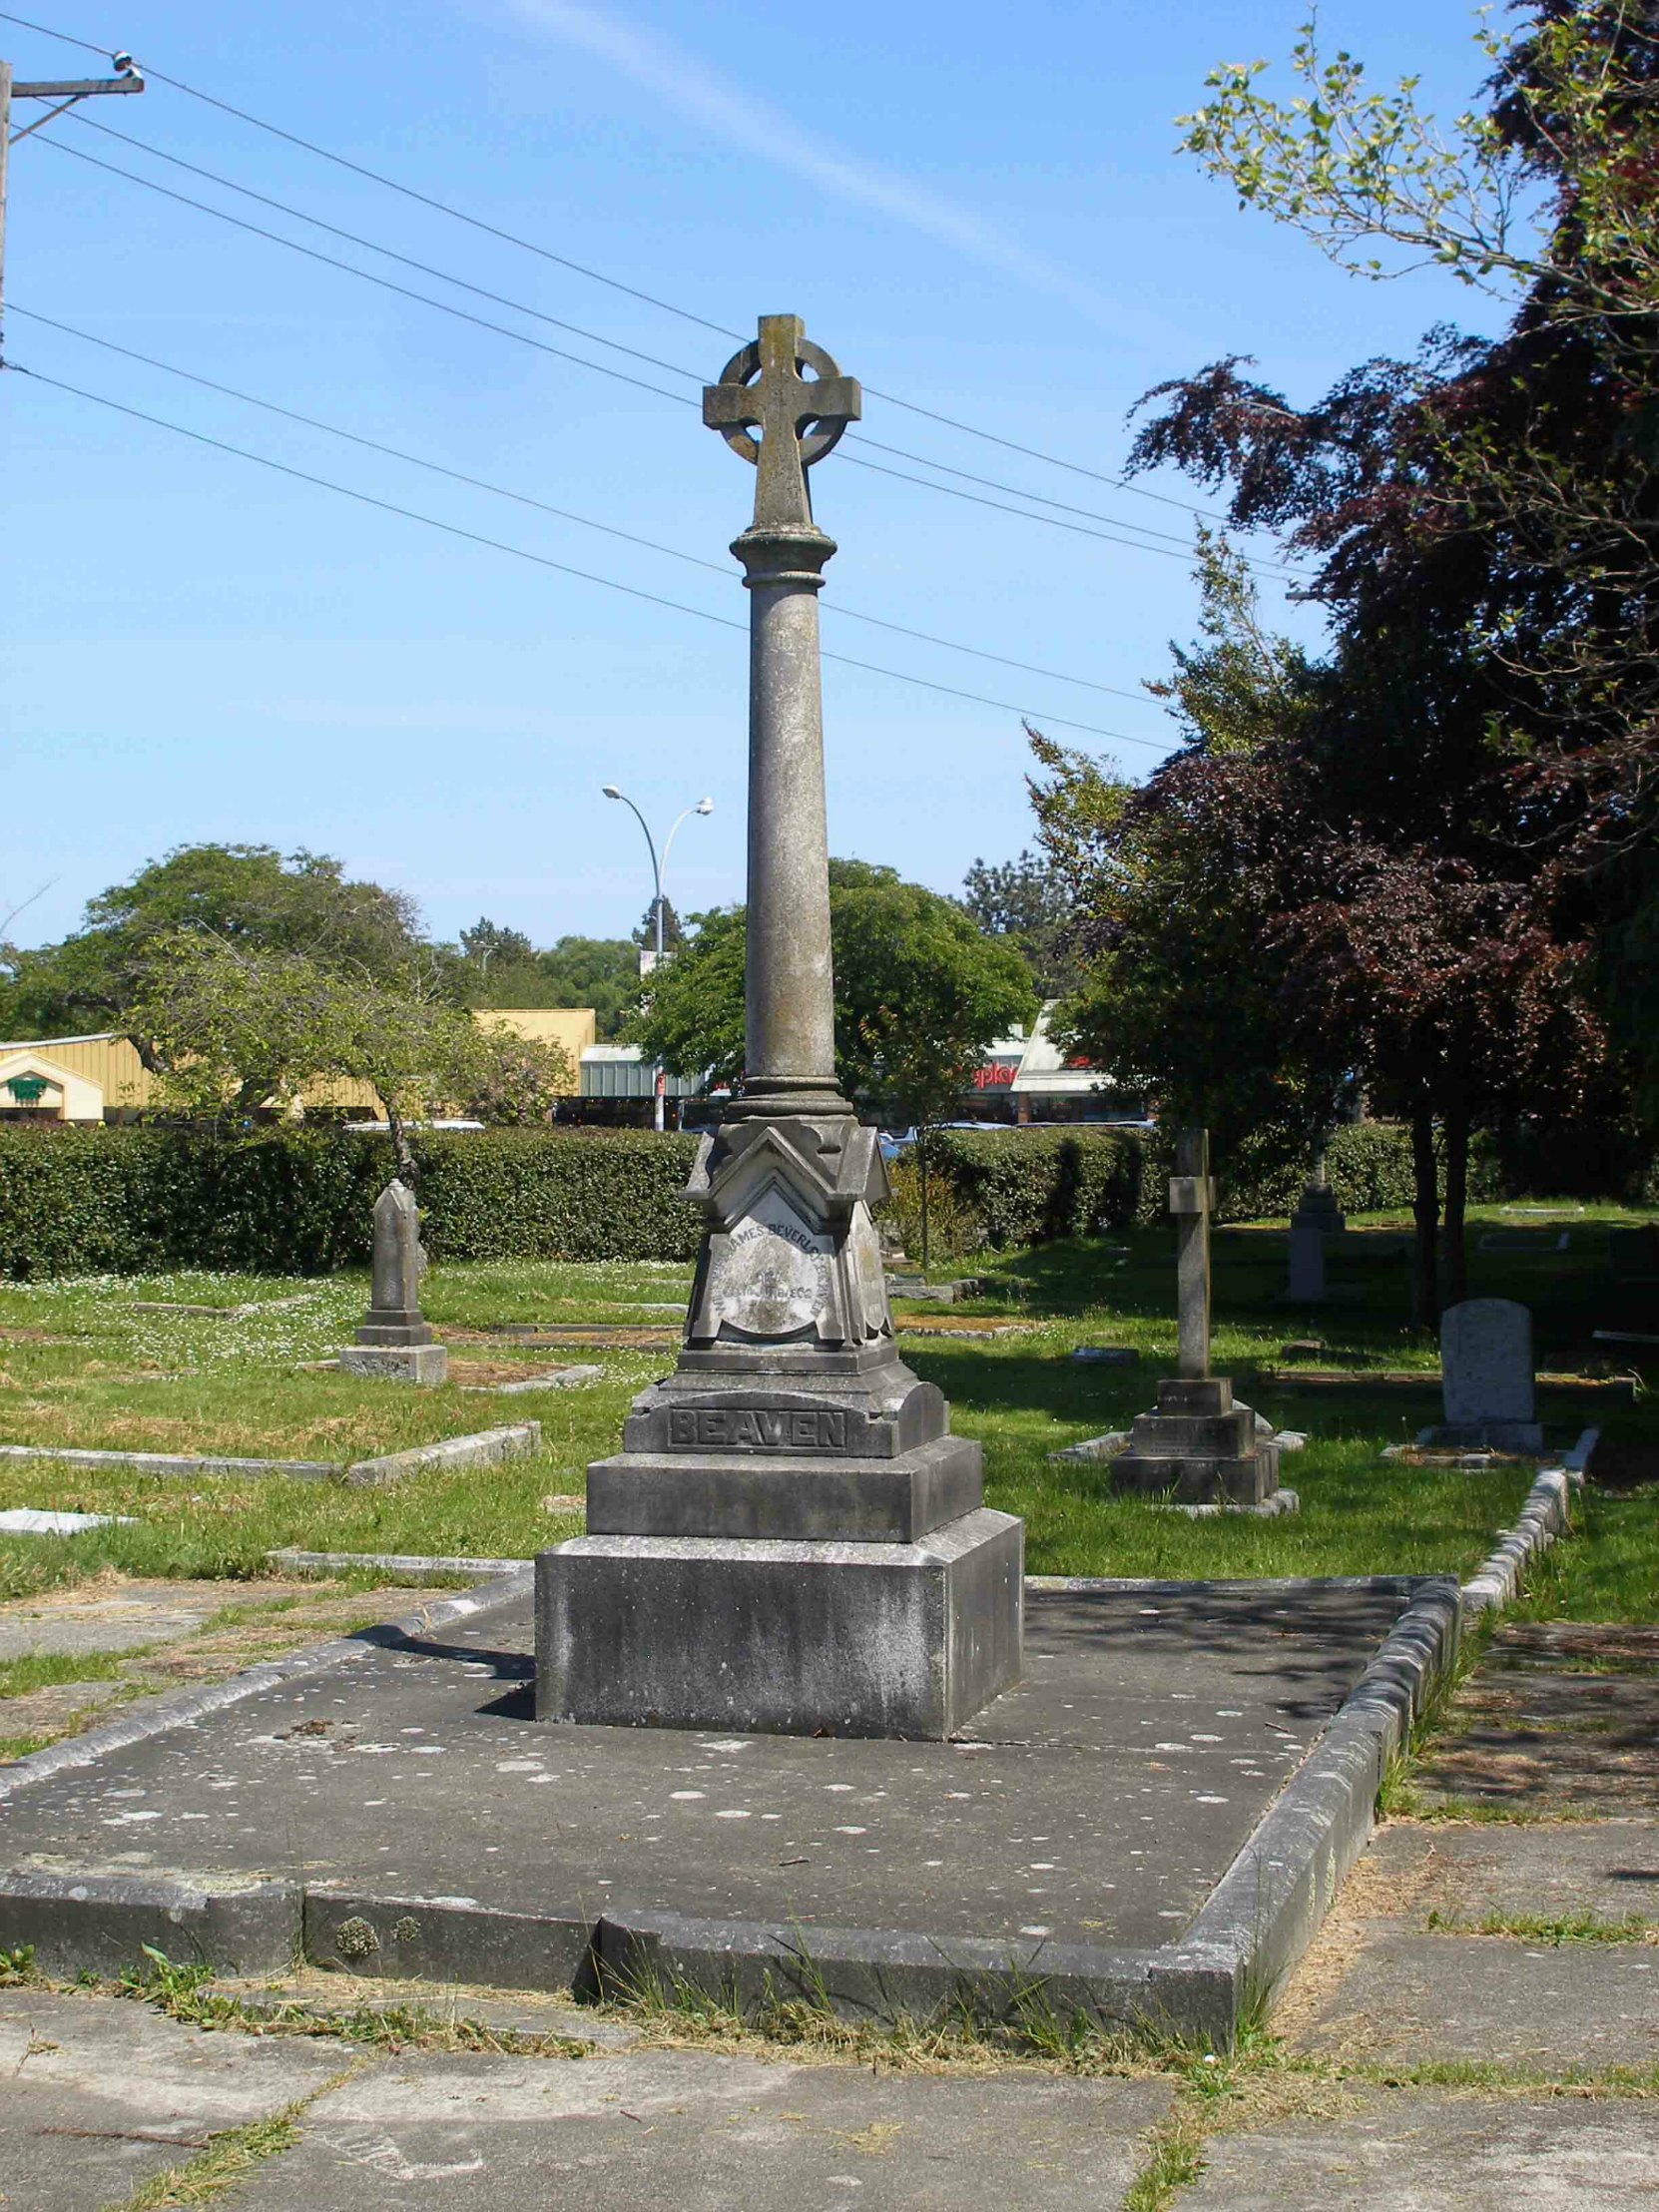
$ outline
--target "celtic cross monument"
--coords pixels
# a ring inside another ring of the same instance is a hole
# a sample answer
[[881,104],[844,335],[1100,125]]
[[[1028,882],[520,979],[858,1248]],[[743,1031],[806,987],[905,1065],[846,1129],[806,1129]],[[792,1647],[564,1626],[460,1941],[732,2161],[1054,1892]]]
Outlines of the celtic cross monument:
[[754,523],[734,542],[751,605],[746,1077],[717,1134],[703,1141],[689,1188],[706,1221],[677,1371],[635,1399],[619,1453],[588,1468],[588,1534],[540,1555],[537,1576],[537,1712],[552,1721],[942,1739],[1020,1676],[1023,1523],[983,1506],[980,1446],[950,1433],[946,1402],[897,1359],[870,1207],[887,1192],[880,1148],[836,1086],[817,593],[835,544],[814,522],[808,472],[860,414],[860,390],[789,315],[773,315],[704,393],[704,421],[757,468]]

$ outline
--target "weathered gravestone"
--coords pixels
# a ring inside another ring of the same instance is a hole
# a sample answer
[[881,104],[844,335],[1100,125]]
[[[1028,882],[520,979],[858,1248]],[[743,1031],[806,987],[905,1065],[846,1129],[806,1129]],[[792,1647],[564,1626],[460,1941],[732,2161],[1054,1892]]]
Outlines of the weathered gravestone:
[[418,1211],[414,1197],[400,1180],[394,1179],[379,1196],[373,1210],[372,1280],[371,1305],[352,1345],[339,1352],[339,1368],[354,1375],[440,1385],[447,1378],[448,1351],[436,1342],[420,1311],[419,1286],[428,1262],[419,1238]]
[[862,1126],[836,1087],[817,596],[835,544],[814,524],[806,474],[860,412],[859,390],[790,315],[772,315],[704,396],[705,421],[758,468],[754,523],[733,545],[752,598],[746,1077],[717,1134],[703,1140],[689,1190],[707,1218],[678,1370],[635,1400],[621,1453],[589,1467],[586,1533],[537,1560],[537,1715],[559,1721],[943,1739],[1020,1676],[1023,1523],[983,1507],[980,1445],[950,1434],[944,1399],[897,1360],[871,1207],[887,1190],[875,1130]]
[[1347,1224],[1328,1178],[1326,1146],[1322,1140],[1315,1148],[1309,1177],[1290,1222],[1288,1283],[1283,1302],[1289,1304],[1319,1304],[1331,1299],[1345,1301],[1353,1295],[1348,1285],[1334,1291],[1327,1285],[1325,1239],[1343,1234]]
[[1320,1303],[1326,1293],[1325,1253],[1324,1242],[1326,1232],[1318,1220],[1306,1217],[1299,1211],[1292,1219],[1290,1227],[1288,1303]]
[[1135,1418],[1127,1449],[1109,1463],[1113,1489],[1163,1493],[1181,1505],[1234,1505],[1273,1513],[1291,1508],[1295,1493],[1279,1490],[1279,1449],[1271,1434],[1261,1434],[1254,1409],[1233,1398],[1231,1380],[1210,1375],[1210,1275],[1209,1222],[1215,1201],[1206,1131],[1185,1128],[1176,1134],[1176,1173],[1170,1183],[1170,1208],[1178,1224],[1179,1378],[1159,1382],[1156,1409]]
[[1536,1418],[1531,1315],[1528,1307],[1509,1300],[1478,1299],[1451,1306],[1441,1315],[1440,1328],[1444,1425],[1424,1432],[1424,1441],[1447,1445],[1483,1445],[1526,1453],[1543,1450],[1542,1429]]
[[1323,1137],[1314,1148],[1309,1179],[1300,1197],[1295,1218],[1317,1223],[1325,1235],[1342,1235],[1346,1229],[1346,1217],[1341,1210],[1329,1178],[1327,1145]]

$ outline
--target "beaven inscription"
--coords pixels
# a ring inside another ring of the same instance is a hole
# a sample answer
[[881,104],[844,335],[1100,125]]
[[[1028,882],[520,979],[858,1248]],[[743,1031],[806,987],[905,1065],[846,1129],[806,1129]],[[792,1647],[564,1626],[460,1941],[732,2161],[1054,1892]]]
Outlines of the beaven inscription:
[[706,1448],[792,1452],[845,1452],[847,1413],[834,1409],[682,1407],[671,1409],[669,1416],[669,1444],[671,1449]]

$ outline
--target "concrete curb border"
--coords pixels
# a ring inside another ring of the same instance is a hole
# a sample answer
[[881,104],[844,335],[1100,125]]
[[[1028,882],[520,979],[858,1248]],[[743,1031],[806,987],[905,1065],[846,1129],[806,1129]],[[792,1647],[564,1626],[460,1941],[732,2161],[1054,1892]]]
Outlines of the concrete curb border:
[[62,1463],[83,1469],[146,1474],[162,1479],[228,1475],[246,1475],[331,1481],[344,1480],[347,1470],[346,1463],[132,1451],[96,1448],[0,1443],[0,1459],[32,1463]]
[[533,1559],[458,1555],[416,1555],[387,1553],[317,1552],[282,1546],[266,1553],[271,1564],[293,1573],[333,1574],[362,1568],[389,1573],[408,1583],[469,1577],[471,1585],[533,1570]]
[[[1464,1622],[1514,1593],[1523,1565],[1568,1524],[1569,1476],[1559,1467],[1539,1475],[1516,1522],[1475,1577],[1295,1577],[1255,1583],[1266,1595],[1349,1587],[1388,1593],[1405,1602],[1359,1681],[1179,1938],[1151,1949],[934,1936],[923,1931],[784,1927],[653,1912],[502,1914],[459,1898],[387,1898],[257,1880],[214,1885],[127,1876],[0,1875],[0,1943],[32,1942],[45,1971],[118,1970],[149,1941],[164,1949],[184,1936],[199,1956],[228,1971],[280,1969],[302,1951],[385,1976],[488,1981],[502,1973],[517,1986],[572,1986],[580,1993],[689,1986],[746,2007],[780,1994],[829,2003],[840,2015],[886,2022],[963,2003],[1000,2018],[1085,2016],[1108,2028],[1144,2029],[1224,2046],[1270,1997],[1314,1936],[1371,1834],[1386,1766],[1453,1667]],[[0,1797],[295,1678],[359,1660],[387,1644],[500,1610],[533,1586],[523,1566],[462,1596],[262,1667],[27,1757],[0,1774]],[[1035,1577],[1032,1588],[1060,1592],[1191,1591],[1195,1584],[1135,1578]]]
[[235,1475],[329,1481],[355,1486],[389,1483],[431,1467],[449,1468],[491,1464],[541,1451],[542,1433],[540,1421],[528,1420],[454,1437],[355,1462],[322,1462],[210,1455],[134,1452],[78,1447],[0,1443],[0,1459],[47,1463],[64,1462],[78,1467],[147,1474],[163,1480]]
[[1466,1628],[1484,1612],[1506,1606],[1517,1594],[1525,1567],[1536,1554],[1553,1543],[1570,1525],[1570,1501],[1574,1480],[1581,1484],[1584,1477],[1561,1466],[1542,1470],[1533,1483],[1517,1521],[1459,1593],[1460,1621]]
[[495,1464],[513,1458],[535,1454],[541,1450],[542,1430],[540,1421],[526,1420],[354,1462],[344,1470],[343,1479],[350,1486],[374,1486],[398,1481],[409,1475],[433,1468],[447,1469]]

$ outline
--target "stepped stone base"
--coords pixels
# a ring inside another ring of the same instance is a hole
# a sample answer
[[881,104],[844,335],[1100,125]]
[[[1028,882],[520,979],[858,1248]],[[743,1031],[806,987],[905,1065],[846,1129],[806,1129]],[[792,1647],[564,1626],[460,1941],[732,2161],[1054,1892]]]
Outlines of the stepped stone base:
[[1233,1399],[1230,1380],[1211,1378],[1199,1380],[1170,1380],[1159,1382],[1157,1410],[1136,1417],[1127,1449],[1109,1462],[1113,1490],[1165,1494],[1177,1503],[1261,1506],[1279,1490],[1279,1447],[1272,1437],[1259,1434],[1254,1409]]
[[1440,1423],[1423,1428],[1415,1438],[1419,1448],[1489,1449],[1527,1455],[1542,1454],[1544,1447],[1543,1425],[1535,1422],[1493,1420],[1480,1422]]
[[936,1528],[916,1542],[796,1541],[590,1534],[538,1555],[536,1566],[537,1717],[559,1722],[942,1741],[1019,1679],[1023,1610],[1023,1522],[982,1507]]
[[337,1357],[338,1367],[344,1372],[367,1378],[405,1382],[428,1386],[441,1384],[447,1381],[448,1358],[447,1348],[436,1343],[407,1345],[355,1344],[341,1349]]

